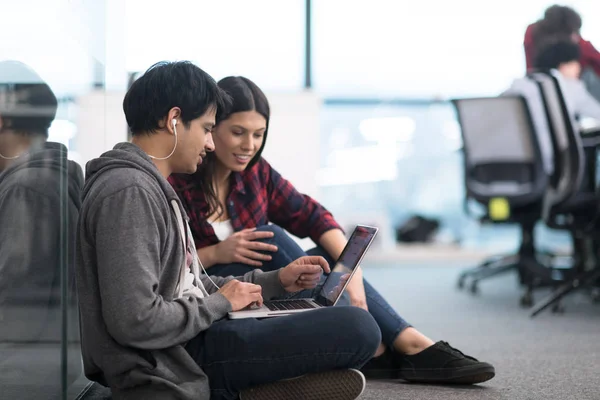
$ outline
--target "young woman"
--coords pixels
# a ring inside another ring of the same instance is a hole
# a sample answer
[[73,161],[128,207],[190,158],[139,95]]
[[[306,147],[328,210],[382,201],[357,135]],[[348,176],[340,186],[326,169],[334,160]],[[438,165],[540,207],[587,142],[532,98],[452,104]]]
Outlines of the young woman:
[[[242,77],[226,77],[217,84],[232,97],[232,106],[227,110],[218,110],[213,134],[215,150],[207,156],[198,172],[193,175],[172,176],[170,180],[188,213],[200,260],[212,275],[237,275],[259,267],[265,270],[276,269],[305,254],[281,228],[299,237],[310,237],[319,246],[308,253],[325,255],[331,263],[338,258],[346,244],[344,233],[329,211],[313,199],[300,193],[261,157],[267,138],[270,114],[269,104],[263,92],[252,81]],[[364,280],[359,268],[346,289],[351,304],[369,311],[381,329],[383,343],[376,356],[363,370],[367,378],[399,378],[412,381],[471,384],[487,381],[495,375],[494,366],[465,355],[445,342],[433,342],[402,319],[373,287]]]

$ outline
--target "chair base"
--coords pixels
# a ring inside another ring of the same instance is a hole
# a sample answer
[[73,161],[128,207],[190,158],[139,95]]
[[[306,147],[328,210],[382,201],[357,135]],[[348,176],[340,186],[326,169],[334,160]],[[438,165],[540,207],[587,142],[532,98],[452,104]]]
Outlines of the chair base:
[[[564,311],[564,310],[559,301],[566,296],[581,288],[597,284],[598,279],[600,279],[600,268],[594,268],[593,270],[584,272],[579,274],[573,278],[561,285],[556,289],[545,299],[536,304],[530,315],[532,319],[551,306],[554,313],[559,313]],[[600,291],[598,287],[592,288],[592,299],[596,302],[600,300]]]
[[471,279],[468,285],[469,291],[473,294],[479,294],[479,282],[495,276],[498,276],[515,270],[519,276],[520,283],[526,287],[525,291],[519,300],[521,307],[531,307],[534,303],[533,292],[536,288],[550,286],[556,286],[561,283],[570,278],[572,269],[558,268],[554,267],[556,259],[562,259],[565,257],[545,252],[532,257],[518,254],[511,254],[489,258],[477,267],[466,270],[461,273],[457,282],[457,287],[460,289],[466,288],[468,279]]

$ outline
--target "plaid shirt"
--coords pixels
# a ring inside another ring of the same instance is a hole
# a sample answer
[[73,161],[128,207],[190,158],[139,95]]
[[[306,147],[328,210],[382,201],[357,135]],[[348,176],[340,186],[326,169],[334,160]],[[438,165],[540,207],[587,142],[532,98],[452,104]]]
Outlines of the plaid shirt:
[[[261,158],[253,167],[240,173],[234,172],[231,176],[232,187],[225,203],[234,231],[261,226],[271,222],[301,238],[309,237],[317,244],[323,233],[333,229],[341,229],[330,212],[309,196],[300,193],[265,160]],[[190,218],[189,223],[198,249],[219,243],[212,226],[208,221],[209,206],[201,189],[194,179],[194,175],[173,175],[168,179],[180,198]]]

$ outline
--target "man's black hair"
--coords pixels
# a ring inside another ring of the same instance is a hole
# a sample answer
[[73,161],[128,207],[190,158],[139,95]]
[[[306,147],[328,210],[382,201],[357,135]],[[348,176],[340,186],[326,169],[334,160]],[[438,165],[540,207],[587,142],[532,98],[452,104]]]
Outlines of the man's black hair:
[[557,69],[562,64],[574,61],[578,61],[580,58],[580,48],[578,44],[568,40],[558,42],[549,44],[540,49],[537,53],[534,59],[534,68],[541,70]]
[[152,133],[161,128],[160,123],[167,115],[170,109],[178,106],[181,110],[181,121],[186,127],[193,120],[205,114],[208,110],[213,108],[217,110],[228,105],[227,96],[217,85],[214,79],[200,68],[189,61],[169,62],[163,61],[153,65],[140,77],[132,84],[125,96],[123,106],[126,119],[132,135]]
[[17,133],[25,135],[38,135],[47,138],[49,128],[55,118],[58,106],[57,98],[49,86],[38,74],[25,64],[14,60],[0,62],[0,116],[2,120],[2,130],[9,129]]

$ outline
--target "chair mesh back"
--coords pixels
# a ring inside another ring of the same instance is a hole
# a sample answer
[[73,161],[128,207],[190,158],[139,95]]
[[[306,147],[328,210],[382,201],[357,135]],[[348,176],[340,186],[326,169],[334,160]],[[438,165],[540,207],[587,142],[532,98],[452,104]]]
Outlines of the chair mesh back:
[[533,161],[534,156],[533,147],[529,133],[531,129],[527,110],[521,98],[515,97],[498,97],[496,98],[462,99],[456,101],[464,142],[467,152],[468,162],[473,165],[485,163],[504,162],[518,162],[529,163]]
[[502,196],[515,198],[530,195],[540,173],[536,167],[542,168],[539,152],[528,107],[524,99],[519,96],[501,96],[488,98],[460,99],[452,101],[457,111],[464,142],[466,186],[471,195],[481,201],[491,197]]
[[504,96],[523,96],[526,102],[530,112],[542,158],[544,169],[548,176],[552,175],[554,168],[554,147],[545,105],[539,85],[535,80],[528,77],[524,77],[515,80],[509,89],[502,94]]

